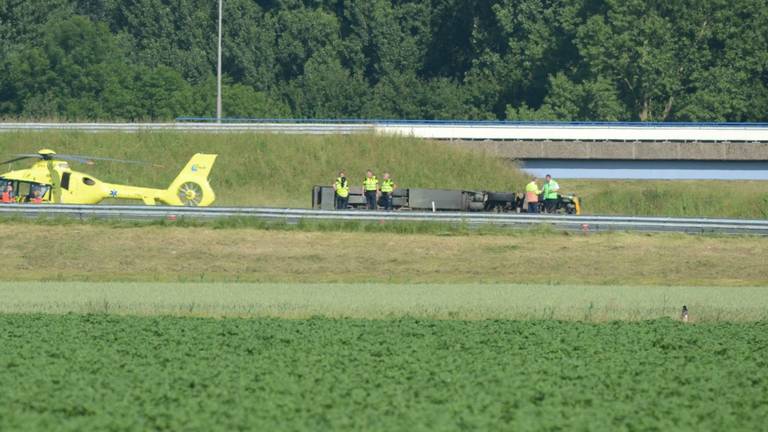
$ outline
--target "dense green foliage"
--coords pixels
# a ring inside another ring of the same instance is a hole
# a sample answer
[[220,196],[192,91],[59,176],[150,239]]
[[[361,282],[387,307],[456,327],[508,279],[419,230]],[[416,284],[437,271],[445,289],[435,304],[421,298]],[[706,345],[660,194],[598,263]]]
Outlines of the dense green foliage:
[[[225,75],[224,108],[227,116],[270,117],[360,117],[448,119],[524,119],[683,121],[766,121],[768,108],[768,8],[765,0],[688,0],[665,2],[639,0],[225,0],[223,66]],[[0,2],[0,117],[87,119],[163,119],[214,114],[217,2],[206,0],[46,0],[33,2],[13,0]]]
[[1,315],[0,320],[0,429],[11,430],[542,430],[762,430],[768,409],[765,385],[768,376],[766,323],[681,325],[670,320],[598,324],[549,322],[479,321],[254,320],[114,317],[103,315]]

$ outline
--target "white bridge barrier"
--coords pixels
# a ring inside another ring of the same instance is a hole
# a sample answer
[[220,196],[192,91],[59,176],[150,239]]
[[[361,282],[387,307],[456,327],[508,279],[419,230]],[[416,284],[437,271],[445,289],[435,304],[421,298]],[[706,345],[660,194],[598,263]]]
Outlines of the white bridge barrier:
[[768,142],[768,127],[725,126],[715,127],[701,126],[697,127],[685,126],[678,127],[602,126],[576,125],[549,126],[516,124],[510,125],[501,124],[497,125],[393,125],[376,126],[375,130],[380,134],[410,136],[422,138],[450,140],[543,141],[652,141],[658,142],[673,141],[717,142]]
[[443,140],[550,141],[602,141],[701,142],[768,142],[768,124],[757,123],[554,123],[498,122],[388,121],[293,121],[259,120],[255,121],[229,121],[221,123],[196,121],[185,121],[162,123],[0,123],[0,131],[23,131],[69,130],[92,132],[118,131],[133,132],[161,130],[165,131],[234,133],[243,132],[301,134],[348,134],[371,133]]

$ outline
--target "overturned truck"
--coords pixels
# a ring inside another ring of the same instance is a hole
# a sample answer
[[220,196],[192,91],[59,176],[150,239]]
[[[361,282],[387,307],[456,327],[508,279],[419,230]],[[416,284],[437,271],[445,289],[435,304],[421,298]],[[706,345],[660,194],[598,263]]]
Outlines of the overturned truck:
[[[478,212],[527,212],[527,207],[523,193],[512,192],[496,192],[435,189],[410,188],[396,190],[393,194],[393,208],[399,210]],[[331,210],[335,209],[335,190],[329,186],[314,186],[312,193],[312,208],[317,209]],[[559,195],[555,212],[577,215],[581,213],[580,200],[574,195]],[[366,201],[361,187],[350,187],[348,207],[354,209],[366,209]]]

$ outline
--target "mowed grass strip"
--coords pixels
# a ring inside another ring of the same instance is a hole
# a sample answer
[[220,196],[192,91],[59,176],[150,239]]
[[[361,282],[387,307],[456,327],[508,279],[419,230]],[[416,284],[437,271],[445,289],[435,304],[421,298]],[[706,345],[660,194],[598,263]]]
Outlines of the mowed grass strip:
[[87,313],[149,316],[160,315],[207,317],[265,317],[295,319],[305,319],[313,317],[371,319],[395,319],[405,317],[424,319],[476,320],[493,319],[537,320],[548,319],[599,322],[615,320],[641,320],[663,318],[679,318],[682,305],[688,305],[690,322],[735,321],[753,321],[768,320],[768,289],[764,287],[661,287],[560,285],[464,284],[267,284],[175,283],[15,282],[0,282],[0,313],[43,313],[52,314]]
[[716,237],[661,234],[652,235],[630,234],[580,235],[521,233],[517,235],[419,235],[353,232],[298,232],[245,229],[176,228],[166,227],[118,228],[94,225],[37,226],[26,224],[3,223],[0,254],[5,280],[32,281],[269,282],[334,283],[475,283],[719,286],[768,286],[768,239],[753,237]]

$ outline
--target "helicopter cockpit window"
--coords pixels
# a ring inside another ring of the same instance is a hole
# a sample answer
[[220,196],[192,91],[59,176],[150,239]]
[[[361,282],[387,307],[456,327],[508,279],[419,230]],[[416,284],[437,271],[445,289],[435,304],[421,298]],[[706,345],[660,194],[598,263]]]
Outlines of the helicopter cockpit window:
[[42,199],[46,199],[50,198],[46,195],[50,192],[50,186],[48,185],[36,184],[32,184],[30,190],[31,188],[31,193],[30,198],[38,197]]
[[[17,195],[16,186],[12,180],[8,180],[0,178],[0,193],[5,194],[6,193],[10,193],[7,197],[7,201],[5,195],[4,195],[3,202],[10,202],[14,202],[13,201]],[[10,184],[11,188],[10,192],[8,192],[7,188]]]
[[16,193],[20,201],[25,202],[33,202],[34,199],[38,198],[44,200],[49,200],[50,198],[49,194],[51,186],[42,184],[27,182],[17,182]]

